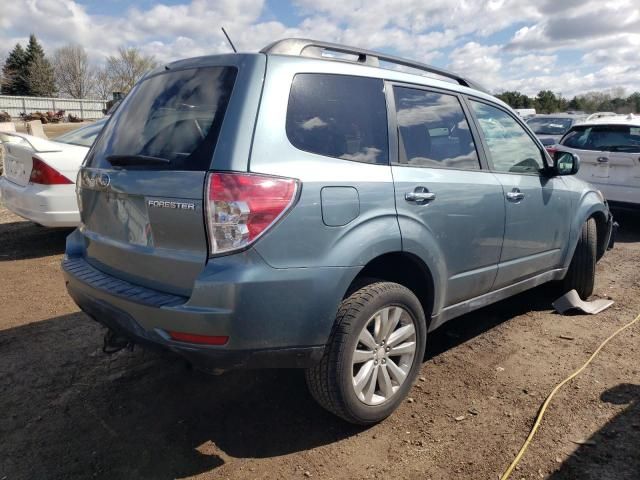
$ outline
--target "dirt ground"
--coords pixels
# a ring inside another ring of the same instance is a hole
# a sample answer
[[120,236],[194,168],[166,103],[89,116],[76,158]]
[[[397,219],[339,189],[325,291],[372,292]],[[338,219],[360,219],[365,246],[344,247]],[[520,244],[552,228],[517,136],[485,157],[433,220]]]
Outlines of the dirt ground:
[[[615,299],[615,306],[596,316],[559,316],[552,311],[553,290],[544,286],[453,321],[430,336],[420,378],[406,403],[389,419],[368,429],[345,424],[318,407],[307,393],[300,370],[242,371],[211,378],[193,371],[178,358],[139,350],[107,356],[101,352],[103,329],[79,311],[66,294],[59,266],[67,231],[46,230],[18,218],[0,208],[0,479],[45,479],[302,478],[497,479],[511,461],[526,437],[541,403],[553,386],[582,364],[604,338],[640,313],[640,220],[623,217],[617,246],[598,265],[596,296]],[[554,400],[536,437],[512,479],[640,479],[640,324],[613,340],[582,375],[563,389]]]

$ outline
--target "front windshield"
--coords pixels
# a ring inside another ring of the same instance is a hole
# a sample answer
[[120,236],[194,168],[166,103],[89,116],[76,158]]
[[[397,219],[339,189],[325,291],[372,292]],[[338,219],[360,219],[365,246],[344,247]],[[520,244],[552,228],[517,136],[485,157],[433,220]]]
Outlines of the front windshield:
[[62,135],[51,140],[58,142],[81,146],[90,147],[93,143],[106,122],[106,119],[101,119],[89,125],[81,127],[77,129]]
[[540,117],[538,118],[534,117],[527,121],[528,126],[537,134],[556,135],[562,135],[572,126],[572,119],[568,118],[554,117]]

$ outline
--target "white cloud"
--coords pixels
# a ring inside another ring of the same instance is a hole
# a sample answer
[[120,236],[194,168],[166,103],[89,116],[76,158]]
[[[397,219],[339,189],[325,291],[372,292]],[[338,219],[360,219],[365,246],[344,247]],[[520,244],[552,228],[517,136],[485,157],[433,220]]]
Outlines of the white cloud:
[[[587,1],[578,2],[569,10],[563,11],[561,15],[552,11],[537,23],[525,26],[519,29],[506,47],[513,50],[533,49],[538,50],[556,50],[562,48],[576,48],[580,49],[589,48],[598,43],[606,43],[613,38],[625,38],[627,34],[635,35],[640,29],[640,4],[635,0],[617,0],[609,2]],[[567,6],[562,2],[558,2],[562,8]]]
[[[546,88],[569,95],[591,89],[621,86],[631,91],[640,89],[640,4],[637,0],[543,0],[536,2],[521,0],[340,0],[291,0],[291,6],[302,19],[295,25],[286,25],[276,17],[264,0],[185,0],[178,5],[129,6],[128,2],[117,2],[122,8],[117,15],[95,15],[77,0],[13,0],[4,2],[0,19],[0,57],[7,53],[17,41],[24,43],[31,32],[35,32],[48,52],[67,43],[81,43],[97,63],[122,46],[136,46],[164,61],[193,56],[226,52],[230,49],[219,27],[225,26],[240,51],[256,51],[272,41],[289,36],[308,37],[386,51],[425,62],[436,62],[483,84],[490,90],[518,89],[532,95]],[[501,45],[495,38],[508,38]]]
[[502,67],[502,62],[499,56],[500,46],[496,45],[488,46],[473,42],[468,42],[463,46],[452,51],[450,55],[450,60],[449,69],[455,72],[468,75],[471,79],[481,83],[487,90],[494,90]]
[[544,55],[528,54],[514,57],[508,64],[510,68],[509,73],[516,75],[525,72],[529,72],[545,74],[552,74],[555,70],[557,59],[557,55]]

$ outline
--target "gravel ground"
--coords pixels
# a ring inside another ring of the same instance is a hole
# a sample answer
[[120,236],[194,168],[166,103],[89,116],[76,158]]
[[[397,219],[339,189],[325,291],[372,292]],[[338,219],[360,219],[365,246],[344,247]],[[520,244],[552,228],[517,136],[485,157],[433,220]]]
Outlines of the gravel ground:
[[[306,391],[300,370],[242,371],[211,378],[193,371],[178,358],[137,349],[106,357],[101,351],[103,329],[80,312],[66,294],[59,266],[67,231],[43,229],[0,209],[0,479],[134,478],[139,479],[203,478],[335,478],[494,479],[507,467],[527,435],[541,403],[552,387],[583,363],[605,337],[640,313],[640,220],[624,217],[617,247],[599,263],[595,296],[615,299],[615,305],[599,315],[559,316],[552,311],[553,289],[544,286],[455,320],[430,336],[420,378],[411,393],[411,398],[388,420],[367,429],[347,425],[319,408]],[[535,439],[512,479],[640,479],[640,324],[613,340],[582,375],[564,388],[554,400]]]

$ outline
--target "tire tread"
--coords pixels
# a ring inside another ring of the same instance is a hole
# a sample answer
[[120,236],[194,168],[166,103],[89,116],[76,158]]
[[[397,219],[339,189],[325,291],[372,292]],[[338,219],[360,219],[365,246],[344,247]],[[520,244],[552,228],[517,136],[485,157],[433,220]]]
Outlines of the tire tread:
[[404,286],[394,283],[377,281],[361,288],[342,301],[337,313],[335,323],[324,354],[319,363],[306,370],[305,374],[308,387],[313,398],[326,410],[351,423],[363,424],[362,419],[354,416],[348,409],[339,388],[339,380],[336,375],[343,367],[342,361],[345,355],[340,355],[352,331],[353,322],[356,322],[359,314],[373,298],[389,290],[408,290]]
[[563,289],[565,292],[575,289],[581,298],[585,300],[593,293],[595,278],[595,270],[597,255],[597,226],[594,218],[589,218],[583,225],[573,257],[567,273],[563,282]]

